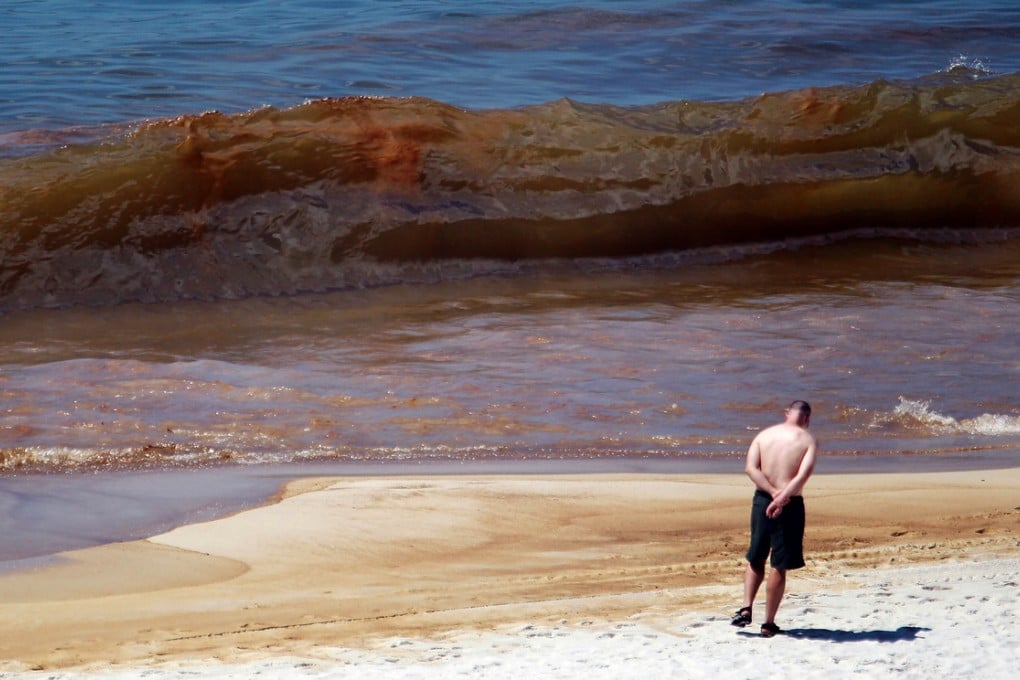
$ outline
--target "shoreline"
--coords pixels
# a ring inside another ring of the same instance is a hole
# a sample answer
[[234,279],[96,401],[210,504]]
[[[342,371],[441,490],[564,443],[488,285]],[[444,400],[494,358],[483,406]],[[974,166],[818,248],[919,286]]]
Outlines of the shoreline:
[[[0,546],[0,573],[31,567],[60,552],[141,539],[184,525],[220,518],[269,503],[292,481],[318,477],[404,477],[427,476],[675,474],[740,474],[744,457],[724,456],[659,457],[655,456],[613,456],[598,458],[520,458],[455,461],[432,460],[399,462],[317,461],[281,464],[235,465],[189,469],[173,468],[85,471],[60,474],[24,473],[0,475],[0,506],[5,512],[2,527],[5,539]],[[966,450],[936,454],[828,454],[821,459],[816,475],[990,471],[1020,467],[1020,448]]]
[[[369,653],[387,639],[411,640],[410,646],[452,636],[493,635],[527,626],[607,629],[628,622],[668,629],[670,620],[694,616],[728,628],[728,616],[739,599],[751,488],[743,474],[633,474],[310,477],[291,481],[278,501],[140,540],[63,553],[53,563],[0,575],[0,672],[83,670],[98,674],[135,669],[279,663],[282,658],[320,659],[339,648]],[[808,485],[808,568],[790,575],[789,595],[840,590],[846,573],[941,565],[953,573],[962,564],[1015,559],[1020,553],[1018,535],[1020,467],[992,471],[917,473],[819,474]],[[796,625],[792,604],[779,624]],[[935,626],[930,605],[917,616]]]

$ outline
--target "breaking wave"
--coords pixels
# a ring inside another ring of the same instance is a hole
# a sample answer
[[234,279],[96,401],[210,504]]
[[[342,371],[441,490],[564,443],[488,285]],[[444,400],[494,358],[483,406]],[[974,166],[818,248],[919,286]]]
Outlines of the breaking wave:
[[244,114],[185,116],[89,139],[40,131],[7,135],[0,171],[0,311],[23,308],[279,295],[501,271],[518,263],[583,258],[621,258],[754,243],[771,243],[872,229],[907,229],[914,234],[1020,226],[1020,74],[989,77],[969,63],[922,80],[772,93],[744,101],[717,103],[679,101],[633,109],[563,100],[521,109],[468,111],[427,99],[354,98],[317,100],[286,110],[268,108]]
[[972,418],[958,419],[932,410],[930,402],[907,399],[901,396],[900,401],[889,419],[902,426],[912,429],[920,429],[935,435],[966,434],[993,436],[1011,435],[1020,433],[1020,416],[999,414],[985,414]]

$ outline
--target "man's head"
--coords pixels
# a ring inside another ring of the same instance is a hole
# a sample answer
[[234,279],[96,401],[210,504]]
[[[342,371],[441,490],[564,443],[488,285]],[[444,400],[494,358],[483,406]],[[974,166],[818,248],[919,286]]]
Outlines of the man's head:
[[792,422],[800,426],[805,427],[808,425],[811,413],[811,408],[808,402],[800,400],[796,400],[789,405],[786,411],[786,415],[788,422]]

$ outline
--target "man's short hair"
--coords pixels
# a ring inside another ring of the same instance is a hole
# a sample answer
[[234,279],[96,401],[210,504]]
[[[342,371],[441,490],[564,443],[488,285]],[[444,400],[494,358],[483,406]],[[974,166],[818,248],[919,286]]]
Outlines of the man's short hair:
[[798,411],[805,415],[811,415],[811,407],[809,403],[805,401],[801,400],[796,400],[789,405],[788,410],[793,411]]

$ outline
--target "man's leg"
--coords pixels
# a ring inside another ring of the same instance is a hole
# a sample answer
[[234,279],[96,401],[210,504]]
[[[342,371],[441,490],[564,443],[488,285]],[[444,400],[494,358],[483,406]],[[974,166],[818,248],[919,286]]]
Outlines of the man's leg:
[[757,593],[765,578],[765,564],[771,548],[770,523],[765,514],[765,510],[771,498],[762,492],[756,491],[752,503],[750,522],[750,542],[748,550],[745,556],[747,562],[744,579],[744,604],[730,623],[742,627],[751,623],[751,612]]
[[764,564],[759,569],[748,562],[745,570],[744,589],[744,602],[743,607],[748,608],[752,607],[758,591],[764,579]]
[[785,592],[786,578],[786,570],[772,567],[771,571],[766,589],[766,614],[765,623],[774,623],[775,617]]
[[744,584],[744,603],[731,621],[732,626],[744,627],[752,622],[752,609],[755,597],[764,579],[764,564],[757,566],[748,561],[745,571]]

